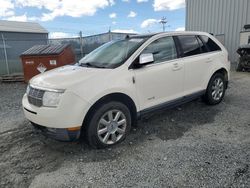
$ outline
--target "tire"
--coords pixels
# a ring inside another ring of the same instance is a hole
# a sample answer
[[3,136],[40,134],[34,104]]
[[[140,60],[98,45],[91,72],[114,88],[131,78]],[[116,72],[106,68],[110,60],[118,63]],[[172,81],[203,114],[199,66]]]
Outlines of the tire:
[[225,94],[226,87],[226,83],[224,75],[220,73],[215,73],[211,78],[207,87],[205,95],[203,96],[203,100],[209,105],[214,105],[219,104],[222,100]]
[[241,72],[243,69],[243,68],[240,62],[237,64],[236,70],[237,72]]
[[88,142],[91,147],[96,148],[104,148],[112,146],[117,144],[123,141],[128,133],[129,133],[131,126],[131,115],[130,111],[127,106],[120,102],[116,102],[112,101],[101,105],[96,107],[91,114],[85,130],[86,132],[86,137]]

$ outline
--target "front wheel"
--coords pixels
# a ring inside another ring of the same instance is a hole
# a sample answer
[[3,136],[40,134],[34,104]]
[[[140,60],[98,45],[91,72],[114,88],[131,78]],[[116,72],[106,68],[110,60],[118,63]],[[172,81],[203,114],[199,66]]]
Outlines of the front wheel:
[[116,144],[124,140],[131,127],[131,115],[129,110],[127,106],[122,103],[118,102],[111,102],[98,106],[92,114],[92,116],[87,124],[87,128],[86,130],[88,143],[93,147],[96,148],[103,148],[111,146]]
[[224,75],[220,73],[215,73],[210,80],[208,85],[206,91],[205,95],[203,97],[204,101],[208,104],[210,105],[214,105],[219,104],[222,100],[224,96],[226,88],[226,85]]

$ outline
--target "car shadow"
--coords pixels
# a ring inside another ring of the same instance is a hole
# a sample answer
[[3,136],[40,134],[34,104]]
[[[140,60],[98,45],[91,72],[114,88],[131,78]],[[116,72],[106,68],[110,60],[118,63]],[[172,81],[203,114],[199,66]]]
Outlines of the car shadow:
[[132,127],[131,133],[127,137],[125,141],[113,147],[104,149],[92,149],[84,141],[76,142],[60,142],[47,138],[42,135],[35,132],[34,129],[27,120],[23,121],[18,128],[0,135],[0,152],[1,154],[0,159],[3,165],[2,167],[5,172],[0,175],[0,178],[5,180],[11,182],[9,179],[11,174],[17,174],[24,178],[20,185],[26,187],[37,174],[54,171],[60,167],[65,162],[76,162],[81,163],[98,162],[108,160],[114,160],[118,159],[126,154],[131,155],[138,146],[140,147],[145,141],[159,139],[166,141],[173,139],[177,139],[181,137],[192,128],[213,122],[216,115],[219,111],[217,106],[207,106],[199,100],[197,100],[176,108],[158,112],[151,114],[138,121],[137,127]]
[[214,122],[214,118],[219,111],[216,106],[209,106],[205,104],[199,99],[191,102],[175,108],[167,110],[163,110],[152,114],[145,117],[139,121],[136,127],[132,129],[132,135],[130,139],[136,142],[138,141],[140,142],[144,139],[153,139],[153,137],[157,137],[161,139],[166,141],[170,139],[177,139],[183,136],[185,132],[189,130],[194,127]]

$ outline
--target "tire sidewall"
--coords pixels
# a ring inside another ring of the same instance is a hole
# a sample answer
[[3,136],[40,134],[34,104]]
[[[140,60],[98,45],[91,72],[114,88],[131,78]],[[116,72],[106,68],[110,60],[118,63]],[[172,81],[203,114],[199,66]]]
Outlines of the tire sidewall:
[[[213,75],[209,82],[206,93],[206,97],[208,101],[207,102],[212,105],[219,104],[223,99],[225,94],[226,86],[224,75],[220,73],[217,73]],[[216,79],[219,78],[223,81],[223,93],[220,99],[221,100],[217,100],[213,99],[212,94],[212,86],[214,82],[215,78]]]
[[[87,140],[90,145],[95,148],[104,148],[112,146],[117,144],[123,141],[130,130],[131,126],[131,113],[127,106],[120,102],[117,102],[113,101],[100,105],[102,106],[97,106],[92,114],[92,116],[89,121],[87,127]],[[126,128],[125,134],[123,136],[119,141],[113,144],[105,144],[102,142],[100,140],[97,133],[98,125],[100,119],[106,112],[110,110],[115,110],[113,109],[119,110],[123,112],[126,118],[127,123]]]

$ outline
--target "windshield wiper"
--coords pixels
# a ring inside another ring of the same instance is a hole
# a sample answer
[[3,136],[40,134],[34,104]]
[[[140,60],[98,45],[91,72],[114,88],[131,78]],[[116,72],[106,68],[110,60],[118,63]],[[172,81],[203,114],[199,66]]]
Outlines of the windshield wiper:
[[86,63],[82,63],[78,65],[86,67],[84,66],[88,67],[99,68],[107,68],[105,66],[101,66],[93,64],[93,63],[88,62]]

